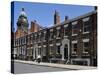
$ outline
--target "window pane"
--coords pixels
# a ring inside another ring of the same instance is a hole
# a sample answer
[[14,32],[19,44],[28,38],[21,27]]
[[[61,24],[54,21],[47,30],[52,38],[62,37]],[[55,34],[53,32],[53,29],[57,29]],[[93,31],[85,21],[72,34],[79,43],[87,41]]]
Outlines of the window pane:
[[66,35],[68,34],[67,30],[68,31],[67,27],[65,27],[64,32],[65,36]]
[[77,44],[74,44],[74,48],[77,48]]
[[88,47],[89,45],[88,41],[87,43],[86,41],[84,44],[84,47]]
[[78,25],[72,25],[72,34],[77,34],[78,29]]
[[73,46],[73,52],[77,52],[77,43],[74,43]]
[[84,26],[84,32],[86,32],[90,30],[90,24],[89,21],[85,22],[84,22],[83,26],[84,24],[83,28]]

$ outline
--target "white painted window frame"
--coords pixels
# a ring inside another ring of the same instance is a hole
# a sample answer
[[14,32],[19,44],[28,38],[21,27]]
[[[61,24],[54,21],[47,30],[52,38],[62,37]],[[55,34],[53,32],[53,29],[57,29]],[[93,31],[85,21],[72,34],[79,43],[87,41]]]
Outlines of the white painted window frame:
[[57,29],[56,33],[57,32],[56,36],[58,37],[55,38],[58,39],[60,38],[58,35],[60,35],[60,31],[61,27],[57,27],[56,29]]
[[79,42],[76,40],[74,41],[72,41],[72,54],[76,54],[75,50],[74,52],[73,44],[77,44]]
[[89,43],[90,39],[83,39],[83,53],[88,54],[88,52],[85,52],[84,47],[84,43],[87,42]]
[[69,27],[68,26],[68,24],[64,25],[64,37],[69,37],[65,35],[65,28]]
[[87,34],[91,32],[87,31],[85,33],[84,28],[84,22],[86,22],[90,20],[90,17],[85,17],[87,18],[82,19],[83,23],[83,34]]
[[73,23],[72,21],[72,36],[77,36],[79,34],[75,34],[73,31],[73,26],[78,24],[78,21],[74,21]]

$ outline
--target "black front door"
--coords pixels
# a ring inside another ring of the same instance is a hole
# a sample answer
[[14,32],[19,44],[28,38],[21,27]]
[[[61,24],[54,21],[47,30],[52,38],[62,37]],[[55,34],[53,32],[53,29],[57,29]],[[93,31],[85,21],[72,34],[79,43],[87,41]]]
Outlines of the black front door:
[[64,59],[68,59],[68,45],[65,45],[64,50]]

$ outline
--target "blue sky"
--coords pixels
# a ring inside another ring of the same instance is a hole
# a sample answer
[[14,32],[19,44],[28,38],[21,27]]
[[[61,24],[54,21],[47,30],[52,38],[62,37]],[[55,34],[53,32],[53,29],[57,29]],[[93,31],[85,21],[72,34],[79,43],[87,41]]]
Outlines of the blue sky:
[[27,15],[28,21],[30,26],[31,21],[32,21],[36,20],[38,24],[41,24],[39,25],[46,27],[44,26],[49,27],[52,25],[53,25],[54,21],[54,16],[53,18],[54,14],[55,10],[56,10],[58,11],[61,18],[61,22],[65,21],[64,20],[64,17],[67,16],[69,17],[69,19],[79,16],[92,11],[94,10],[94,7],[92,6],[87,6],[75,5],[71,5],[65,4],[67,5],[63,4],[53,4],[41,3],[27,2],[14,2],[14,24],[15,32],[17,27],[16,23],[20,14],[22,8],[24,8]]

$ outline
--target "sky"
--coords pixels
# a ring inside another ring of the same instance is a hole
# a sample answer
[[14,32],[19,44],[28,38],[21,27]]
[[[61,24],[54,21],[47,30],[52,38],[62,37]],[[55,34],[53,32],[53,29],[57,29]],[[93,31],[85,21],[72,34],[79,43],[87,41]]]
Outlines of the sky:
[[57,4],[43,3],[25,2],[20,2],[16,1],[18,2],[14,2],[14,27],[15,31],[14,29],[15,32],[17,28],[17,23],[16,25],[19,16],[21,12],[21,11],[23,7],[25,11],[28,19],[29,24],[29,28],[30,26],[31,21],[32,21],[36,20],[38,24],[39,24],[44,27],[48,27],[53,26],[54,22],[54,13],[56,9],[57,13],[58,11],[61,19],[61,23],[62,21],[63,23],[65,16],[68,16],[69,19],[71,19],[81,15],[83,15],[94,10],[94,7],[92,6],[75,5],[61,4]]

